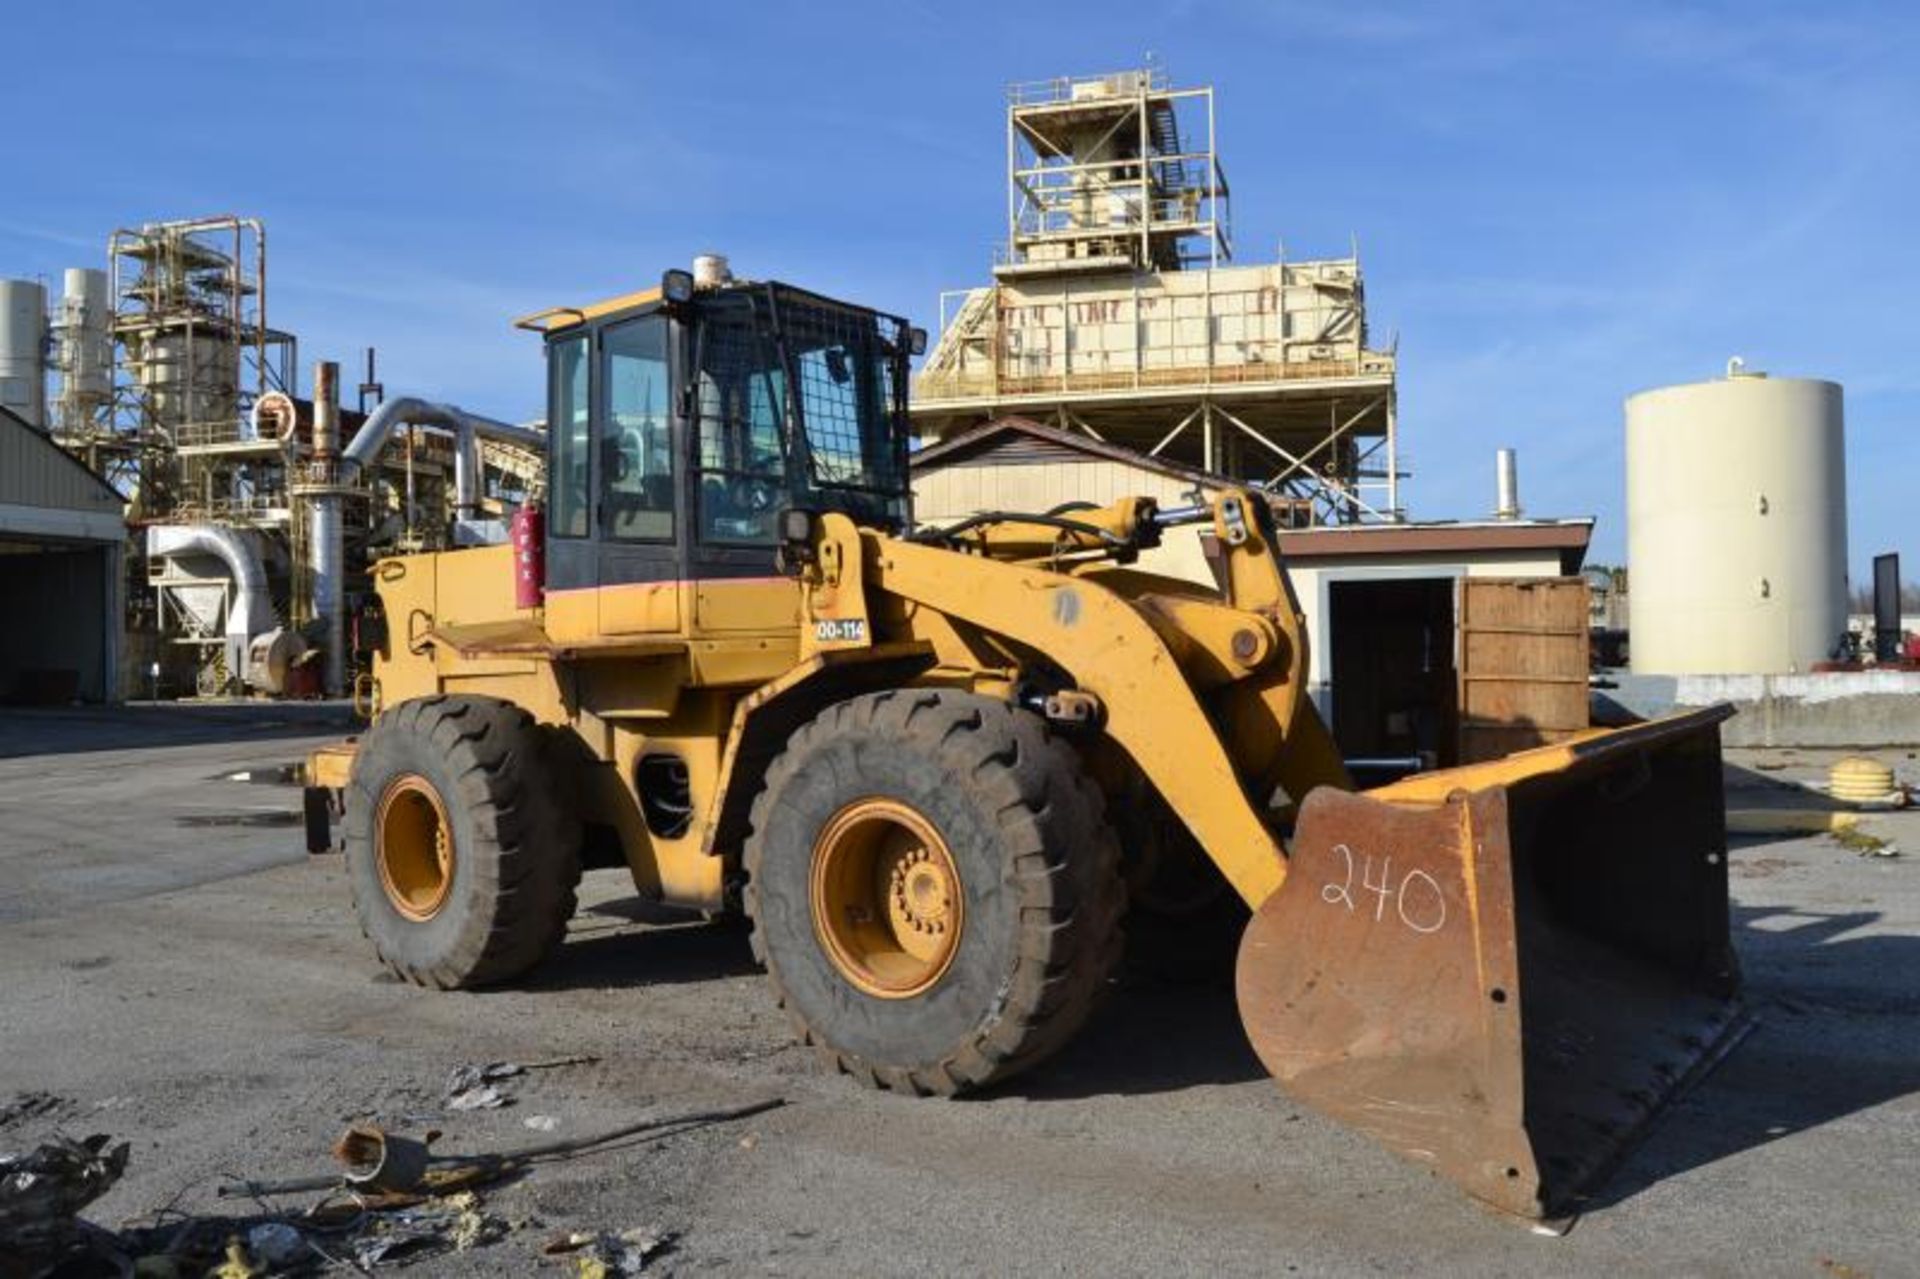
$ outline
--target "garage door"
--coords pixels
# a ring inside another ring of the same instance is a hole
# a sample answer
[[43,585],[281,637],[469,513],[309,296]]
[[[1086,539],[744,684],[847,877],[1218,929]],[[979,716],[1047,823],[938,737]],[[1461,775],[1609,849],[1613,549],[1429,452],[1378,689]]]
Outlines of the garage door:
[[57,704],[75,700],[104,701],[110,690],[108,638],[112,625],[108,616],[111,551],[110,547],[0,540],[0,691],[0,701],[16,704]]

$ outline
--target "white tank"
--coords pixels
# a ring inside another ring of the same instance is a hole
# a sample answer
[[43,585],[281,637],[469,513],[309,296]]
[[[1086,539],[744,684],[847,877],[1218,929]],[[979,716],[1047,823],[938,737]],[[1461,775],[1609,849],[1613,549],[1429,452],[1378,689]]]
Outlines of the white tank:
[[1842,389],[1834,382],[1746,373],[1734,360],[1725,379],[1645,391],[1626,400],[1629,642],[1632,671],[1653,674],[1772,674],[1802,671],[1828,657],[1846,625],[1846,522]]
[[168,429],[190,428],[201,432],[237,421],[238,349],[222,337],[201,332],[189,336],[185,329],[172,328],[133,339],[129,345],[129,359],[145,389],[157,423]]
[[0,280],[0,404],[37,428],[45,428],[46,316],[45,289],[39,282],[23,280]]
[[111,358],[109,280],[104,270],[71,267],[64,272],[59,324],[60,343],[59,366],[62,371],[62,399],[73,403],[91,406],[101,404],[110,396],[112,371]]

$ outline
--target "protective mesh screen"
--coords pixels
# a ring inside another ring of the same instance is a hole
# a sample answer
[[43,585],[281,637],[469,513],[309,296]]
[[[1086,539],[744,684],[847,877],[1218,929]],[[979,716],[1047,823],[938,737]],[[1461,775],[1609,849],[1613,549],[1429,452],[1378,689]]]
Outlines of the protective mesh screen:
[[777,296],[779,320],[791,356],[810,480],[818,487],[851,489],[875,495],[903,495],[906,489],[904,436],[896,427],[905,409],[894,368],[906,330],[899,319],[837,304],[806,294],[783,290]]
[[742,296],[735,305],[714,308],[707,319],[702,336],[697,383],[699,500],[702,533],[707,541],[764,543],[774,538],[773,522],[786,494],[788,415],[786,372],[778,350],[750,301]]

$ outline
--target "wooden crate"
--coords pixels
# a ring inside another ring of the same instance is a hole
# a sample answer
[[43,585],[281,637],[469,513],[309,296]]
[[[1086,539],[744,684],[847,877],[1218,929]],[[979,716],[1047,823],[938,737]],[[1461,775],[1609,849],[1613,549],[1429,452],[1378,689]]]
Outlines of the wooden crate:
[[1496,758],[1529,747],[1562,741],[1588,727],[1589,589],[1582,577],[1549,578],[1461,578],[1456,612],[1460,723],[1460,763]]

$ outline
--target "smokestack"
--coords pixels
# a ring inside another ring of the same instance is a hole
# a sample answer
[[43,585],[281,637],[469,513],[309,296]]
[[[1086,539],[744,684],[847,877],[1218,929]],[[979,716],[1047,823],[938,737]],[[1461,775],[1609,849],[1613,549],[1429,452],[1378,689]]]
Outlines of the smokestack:
[[[345,693],[344,536],[340,495],[337,490],[318,493],[311,501],[309,548],[313,616],[324,628],[325,690],[330,697]],[[314,383],[313,449],[315,461],[329,465],[338,459],[340,432],[338,393],[339,365],[333,362],[317,362]],[[334,483],[331,474],[325,482]]]
[[322,360],[315,365],[312,443],[315,459],[319,461],[332,461],[338,456],[340,433],[339,402],[339,363]]
[[1497,520],[1510,521],[1520,519],[1522,513],[1518,496],[1516,453],[1512,448],[1499,448],[1496,453],[1497,504],[1494,516]]

